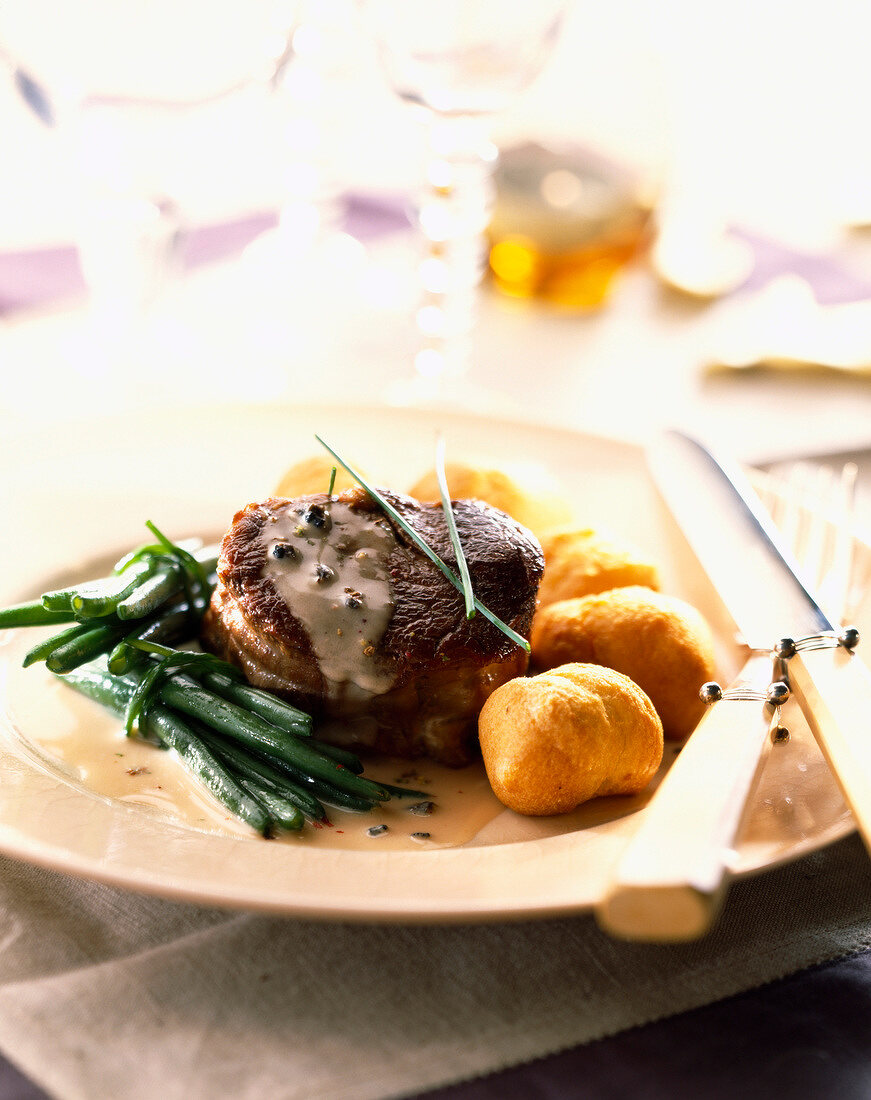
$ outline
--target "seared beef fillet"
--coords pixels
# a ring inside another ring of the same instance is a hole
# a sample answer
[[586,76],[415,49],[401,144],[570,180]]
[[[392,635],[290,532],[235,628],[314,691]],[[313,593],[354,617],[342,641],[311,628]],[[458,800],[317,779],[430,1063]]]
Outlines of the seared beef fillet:
[[[218,583],[203,625],[203,645],[241,668],[250,682],[287,698],[324,721],[318,733],[341,744],[364,745],[410,758],[424,755],[451,765],[466,764],[476,753],[476,719],[485,700],[502,683],[526,672],[527,654],[479,613],[470,621],[465,618],[463,598],[403,532],[392,525],[378,505],[362,490],[350,490],[331,498],[321,495],[290,500],[274,498],[239,511],[224,539],[218,566]],[[454,513],[476,595],[487,608],[525,637],[529,632],[543,566],[542,551],[532,535],[509,517],[477,500],[454,501]],[[442,508],[384,490],[391,504],[456,572],[456,565]]]

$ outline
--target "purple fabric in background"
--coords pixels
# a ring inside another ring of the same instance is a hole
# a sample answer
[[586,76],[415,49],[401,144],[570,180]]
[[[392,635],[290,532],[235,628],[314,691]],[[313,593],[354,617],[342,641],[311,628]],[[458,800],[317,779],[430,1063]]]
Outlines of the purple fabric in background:
[[[46,306],[83,295],[86,288],[76,248],[72,245],[25,251],[0,253],[0,315]],[[186,270],[238,256],[259,235],[277,226],[279,218],[274,211],[214,225],[199,227],[183,234],[181,243],[182,265]],[[365,243],[409,227],[410,223],[401,200],[352,197],[347,200],[343,222],[344,230]]]
[[[230,258],[241,253],[256,237],[278,225],[277,212],[260,214],[226,223],[197,228],[184,235],[182,245],[183,267],[189,269]],[[400,200],[377,200],[373,198],[351,197],[346,201],[342,226],[345,231],[365,243],[407,228],[410,224]]]
[[263,233],[276,227],[279,221],[275,213],[264,213],[226,223],[206,226],[182,233],[181,247],[182,265],[186,270],[227,259],[240,254],[255,239]]
[[378,199],[373,197],[358,197],[349,198],[346,209],[345,228],[347,232],[364,243],[412,227],[410,207],[407,201],[399,197]]
[[[86,287],[75,247],[65,246],[25,251],[0,253],[0,315],[46,306],[83,295]],[[871,298],[871,281],[846,271],[837,261],[824,257],[796,252],[757,235],[736,231],[736,235],[751,245],[755,255],[755,267],[741,291],[757,290],[779,275],[789,272],[802,276],[813,286],[819,301],[825,304]],[[227,222],[195,228],[183,234],[181,249],[183,267],[188,270],[237,256],[259,235],[278,225],[276,212],[265,212]],[[399,196],[375,197],[352,196],[346,200],[343,229],[365,243],[408,228],[412,225],[406,204]]]
[[21,310],[42,306],[71,296],[84,291],[84,283],[76,250],[71,247],[9,252],[0,254],[0,316]]
[[735,230],[734,235],[749,244],[754,253],[755,262],[753,271],[740,290],[745,291],[757,291],[773,279],[788,272],[802,277],[813,287],[815,296],[820,304],[839,304],[871,298],[871,280],[848,271],[835,260],[824,256],[797,252],[766,238],[742,231]]

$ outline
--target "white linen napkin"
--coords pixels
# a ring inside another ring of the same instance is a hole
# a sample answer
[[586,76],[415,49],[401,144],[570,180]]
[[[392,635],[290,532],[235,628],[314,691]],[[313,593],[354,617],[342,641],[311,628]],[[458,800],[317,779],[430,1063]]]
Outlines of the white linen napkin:
[[326,924],[182,905],[86,882],[3,859],[0,866],[0,1048],[51,1095],[67,1100],[173,1100],[329,1097],[333,1100],[403,1096],[516,1064],[729,996],[826,959],[848,954],[871,944],[871,865],[856,835],[812,856],[733,887],[719,925],[700,943],[661,947],[613,942],[600,932],[589,915],[537,923],[437,926]]

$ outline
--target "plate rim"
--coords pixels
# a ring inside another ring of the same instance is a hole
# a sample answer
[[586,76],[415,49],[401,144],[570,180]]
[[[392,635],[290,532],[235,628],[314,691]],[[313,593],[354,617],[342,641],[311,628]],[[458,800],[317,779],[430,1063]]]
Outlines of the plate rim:
[[[71,852],[62,845],[42,842],[0,818],[0,852],[15,859],[87,880],[187,903],[280,914],[308,919],[385,923],[449,923],[539,919],[588,911],[594,903],[565,897],[513,897],[509,909],[503,900],[480,898],[421,899],[418,907],[406,896],[395,896],[388,902],[374,903],[371,897],[357,903],[337,898],[304,900],[283,893],[281,897],[264,894],[261,888],[198,881],[193,885],[152,867],[146,880],[140,877],[141,868],[109,864],[105,859]],[[444,849],[428,852],[353,852],[364,860],[405,857],[416,861],[469,862],[469,853],[484,853],[523,845],[582,846],[582,831],[529,840],[517,840],[490,846]],[[483,418],[491,428],[497,424],[509,432],[513,428],[562,436],[567,442],[582,440],[586,446],[599,442],[634,452],[635,462],[643,461],[643,447],[639,442],[530,418],[497,416]],[[833,823],[823,834],[809,837],[784,853],[761,864],[729,871],[729,878],[738,879],[762,873],[826,847],[855,831],[850,818]],[[482,421],[481,415],[464,409],[406,409],[377,405],[354,405],[354,410],[361,418],[412,417],[419,423],[432,423],[434,417],[472,425]],[[335,406],[315,404],[277,406],[258,403],[238,407],[233,412],[251,418],[284,410],[294,416],[310,416]],[[141,819],[137,808],[118,803],[94,792],[79,792],[85,798],[105,799],[111,812],[129,812]],[[231,844],[262,843],[258,838],[193,832]],[[331,857],[339,850],[313,849],[306,856]],[[7,732],[14,724],[5,712],[2,720]],[[227,406],[217,404],[214,408],[227,416]],[[5,755],[0,752],[0,773],[5,765]],[[54,782],[64,785],[63,776],[54,775]],[[155,817],[162,827],[174,824]],[[102,416],[90,421],[100,423]]]

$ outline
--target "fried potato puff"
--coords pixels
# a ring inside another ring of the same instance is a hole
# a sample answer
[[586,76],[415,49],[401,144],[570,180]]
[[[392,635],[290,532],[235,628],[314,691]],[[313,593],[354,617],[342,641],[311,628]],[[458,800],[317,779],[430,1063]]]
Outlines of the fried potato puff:
[[[331,472],[336,463],[327,455],[315,455],[299,461],[286,470],[275,489],[274,496],[292,499],[297,497],[327,492],[330,484]],[[335,494],[356,487],[357,483],[342,467],[338,467],[334,488]]]
[[[506,513],[541,538],[541,533],[559,524],[565,524],[572,513],[568,502],[556,494],[550,485],[522,485],[500,470],[457,463],[447,463],[445,470],[448,487],[452,499],[479,499]],[[441,501],[440,491],[435,471],[430,471],[418,480],[409,491],[412,496],[423,501]]]
[[546,534],[540,539],[545,558],[545,572],[539,591],[539,604],[543,607],[558,601],[585,596],[627,586],[640,585],[653,589],[661,587],[658,566],[629,543],[590,528],[556,530]]
[[537,676],[513,679],[492,693],[479,715],[479,736],[485,767],[494,793],[508,807],[524,815],[550,815],[567,812],[593,797],[637,793],[651,780],[661,761],[663,749],[662,726],[651,702],[636,684],[620,673],[594,664],[570,663]]
[[[531,503],[522,489],[507,475],[500,470],[474,467],[460,463],[446,463],[445,476],[452,499],[475,499],[482,500],[522,523]],[[440,501],[441,497],[436,473],[434,469],[421,477],[409,491],[411,496],[423,501]]]
[[574,661],[591,662],[612,668],[630,677],[649,696],[660,717],[667,737],[681,740],[690,734],[705,710],[698,693],[702,684],[715,676],[713,640],[710,628],[700,613],[685,601],[635,585],[593,595],[553,603],[536,613],[531,634],[532,658],[534,666],[544,670]]

